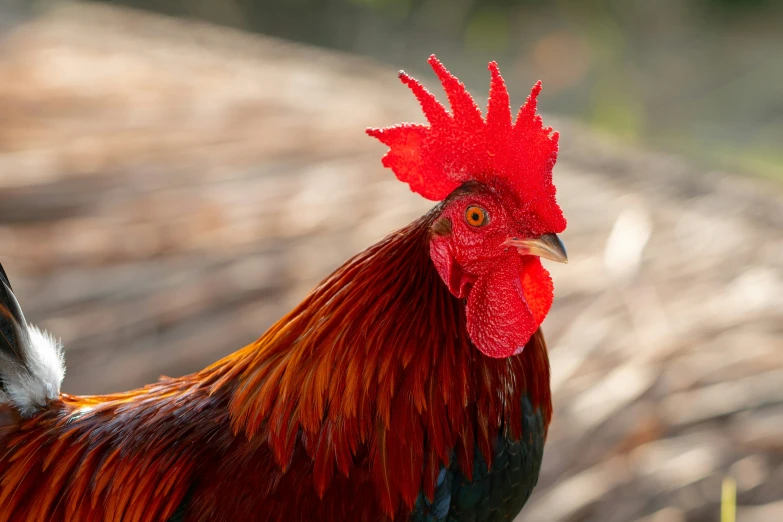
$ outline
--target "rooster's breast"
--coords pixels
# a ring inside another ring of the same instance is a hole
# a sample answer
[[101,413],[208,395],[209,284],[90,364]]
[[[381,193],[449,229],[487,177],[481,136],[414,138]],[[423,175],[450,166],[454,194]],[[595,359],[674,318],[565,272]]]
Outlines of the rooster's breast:
[[439,474],[435,497],[430,503],[424,495],[420,495],[411,518],[413,522],[457,521],[486,522],[511,519],[520,512],[537,482],[542,460],[545,437],[544,417],[540,409],[534,409],[527,395],[523,399],[523,437],[519,440],[510,440],[500,433],[496,439],[492,464],[489,468],[477,446],[475,452],[472,478],[468,479],[462,472],[455,458],[449,468],[443,468]]

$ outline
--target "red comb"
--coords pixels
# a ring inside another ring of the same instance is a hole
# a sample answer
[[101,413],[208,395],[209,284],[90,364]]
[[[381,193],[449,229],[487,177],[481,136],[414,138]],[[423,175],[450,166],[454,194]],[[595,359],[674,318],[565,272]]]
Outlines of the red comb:
[[465,181],[477,181],[490,185],[498,183],[511,187],[538,226],[547,232],[561,232],[565,227],[565,220],[555,200],[555,188],[552,182],[552,172],[557,156],[559,135],[549,127],[544,127],[540,116],[536,114],[537,96],[541,89],[541,82],[536,83],[513,124],[507,89],[496,63],[490,62],[491,81],[486,119],[462,83],[455,77],[432,54],[428,61],[439,78],[448,97],[451,113],[419,82],[401,71],[400,78],[412,91],[420,103],[429,125],[405,123],[382,129],[368,129],[367,133],[391,148],[383,158],[383,165],[392,169],[399,179],[409,184],[412,190],[431,200],[441,201]]

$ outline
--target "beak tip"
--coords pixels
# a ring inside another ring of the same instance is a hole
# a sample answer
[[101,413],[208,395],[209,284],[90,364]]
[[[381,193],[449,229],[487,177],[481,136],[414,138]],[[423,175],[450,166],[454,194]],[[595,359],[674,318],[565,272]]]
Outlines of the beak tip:
[[566,249],[560,238],[555,234],[546,234],[548,243],[554,256],[552,257],[557,257],[557,259],[552,259],[564,264],[568,264],[568,258]]

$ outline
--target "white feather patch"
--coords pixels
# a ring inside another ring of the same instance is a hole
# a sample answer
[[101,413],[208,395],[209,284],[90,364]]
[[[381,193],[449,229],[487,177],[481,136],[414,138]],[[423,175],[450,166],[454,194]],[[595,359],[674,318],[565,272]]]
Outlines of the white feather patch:
[[4,382],[8,397],[24,417],[31,415],[51,401],[59,397],[61,384],[64,377],[65,371],[62,347],[60,341],[47,332],[33,325],[28,324],[27,328],[31,345],[25,347],[25,371],[15,372],[14,376],[6,376]]

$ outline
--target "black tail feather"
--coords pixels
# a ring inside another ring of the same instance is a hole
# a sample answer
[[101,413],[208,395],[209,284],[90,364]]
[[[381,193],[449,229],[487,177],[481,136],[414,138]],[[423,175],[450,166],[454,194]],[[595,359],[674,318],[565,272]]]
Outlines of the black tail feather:
[[21,308],[12,290],[6,272],[0,263],[0,351],[13,356],[21,362],[22,356],[21,343],[25,342],[26,330],[26,322]]
[[0,281],[4,282],[8,287],[12,289],[7,275],[2,265],[2,263],[0,263]]

